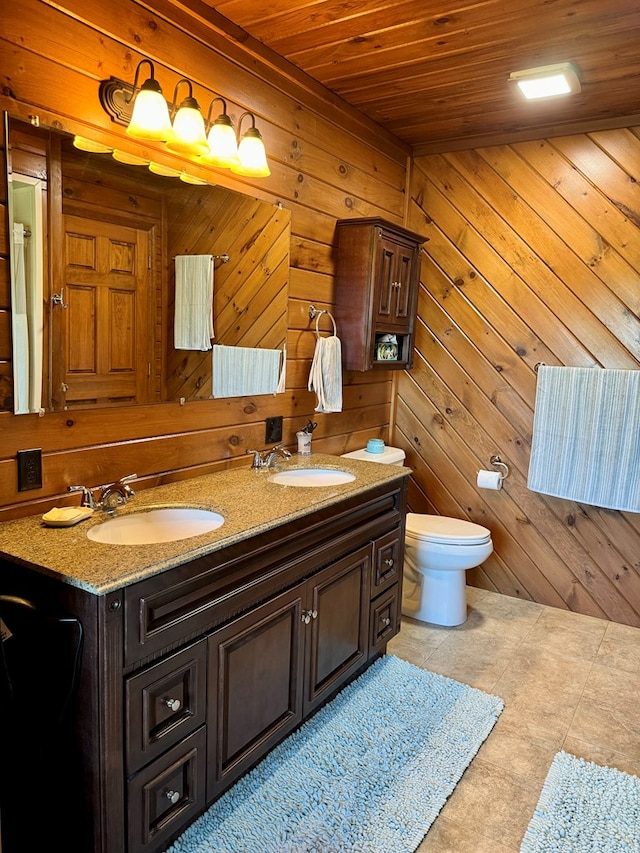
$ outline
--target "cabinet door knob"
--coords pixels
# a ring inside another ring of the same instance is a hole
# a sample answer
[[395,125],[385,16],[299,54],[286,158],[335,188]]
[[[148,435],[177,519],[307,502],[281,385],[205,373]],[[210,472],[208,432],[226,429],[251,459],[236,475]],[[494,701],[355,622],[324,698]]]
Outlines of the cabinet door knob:
[[181,700],[169,697],[164,699],[164,704],[171,710],[175,712],[181,708]]
[[385,565],[392,567],[394,564],[394,562],[393,558],[388,558],[384,560]]
[[311,620],[311,618],[309,612],[305,610],[303,610],[301,614],[301,621],[305,624],[309,624]]
[[180,799],[180,792],[169,790],[165,792],[165,796],[171,804],[176,804]]
[[385,618],[381,620],[382,625],[386,627],[390,624],[391,621],[389,617],[385,617]]

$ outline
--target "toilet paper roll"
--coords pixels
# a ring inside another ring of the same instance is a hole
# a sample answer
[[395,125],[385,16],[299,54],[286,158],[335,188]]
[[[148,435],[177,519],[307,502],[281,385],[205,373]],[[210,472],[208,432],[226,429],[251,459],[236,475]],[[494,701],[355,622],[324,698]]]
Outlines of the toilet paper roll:
[[499,472],[487,470],[479,470],[477,477],[477,483],[478,487],[483,488],[497,490],[502,488],[502,474]]

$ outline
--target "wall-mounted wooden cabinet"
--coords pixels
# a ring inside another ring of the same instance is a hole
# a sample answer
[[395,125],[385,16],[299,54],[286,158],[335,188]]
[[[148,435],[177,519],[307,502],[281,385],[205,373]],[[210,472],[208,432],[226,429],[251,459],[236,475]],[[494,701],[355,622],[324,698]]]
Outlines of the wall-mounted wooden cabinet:
[[379,218],[338,220],[337,230],[336,304],[335,311],[345,368],[362,371],[372,369],[403,369],[411,366],[413,354],[413,338],[420,270],[421,246],[428,238]]

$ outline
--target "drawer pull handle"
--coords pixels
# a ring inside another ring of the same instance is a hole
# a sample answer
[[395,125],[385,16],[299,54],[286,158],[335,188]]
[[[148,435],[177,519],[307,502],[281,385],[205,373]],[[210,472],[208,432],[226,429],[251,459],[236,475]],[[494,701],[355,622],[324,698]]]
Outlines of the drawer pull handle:
[[165,793],[166,798],[168,799],[171,804],[176,804],[180,799],[180,793],[176,791],[170,790]]
[[181,706],[181,701],[178,699],[168,697],[164,700],[164,704],[173,712],[180,710]]
[[394,564],[394,562],[393,558],[388,558],[384,560],[385,565],[392,567]]

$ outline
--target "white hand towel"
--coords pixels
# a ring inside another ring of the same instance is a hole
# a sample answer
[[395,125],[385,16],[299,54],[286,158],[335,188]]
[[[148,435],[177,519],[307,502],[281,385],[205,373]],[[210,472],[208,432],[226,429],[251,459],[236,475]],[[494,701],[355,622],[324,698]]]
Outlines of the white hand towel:
[[27,290],[25,270],[24,243],[24,227],[22,223],[13,223],[12,283],[12,327],[14,362],[13,366],[14,380],[14,414],[29,413],[29,356],[30,352],[27,307]]
[[315,411],[320,412],[342,412],[342,372],[341,343],[339,338],[335,335],[324,338],[318,335],[308,382],[308,390],[316,392],[318,402]]
[[175,302],[174,345],[176,349],[184,349],[204,351],[212,349],[211,340],[214,334],[213,321],[213,281],[214,261],[212,255],[180,255],[175,257]]

